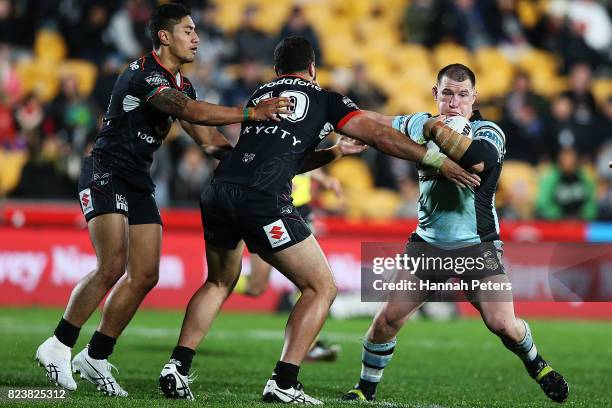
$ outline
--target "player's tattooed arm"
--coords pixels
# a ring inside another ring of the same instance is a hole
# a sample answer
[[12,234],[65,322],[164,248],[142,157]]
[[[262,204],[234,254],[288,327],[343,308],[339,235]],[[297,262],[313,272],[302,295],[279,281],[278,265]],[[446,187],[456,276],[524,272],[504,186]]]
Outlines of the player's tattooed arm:
[[371,119],[383,125],[390,126],[392,126],[392,121],[393,123],[394,116],[389,116],[381,114],[377,112],[365,110],[362,110],[362,113]]
[[454,162],[437,151],[429,150],[406,137],[400,132],[388,126],[381,125],[368,117],[364,115],[357,115],[349,120],[339,132],[356,139],[373,147],[382,152],[396,157],[423,164],[440,170],[446,178],[463,187],[467,185],[472,186],[478,186],[480,183],[480,177],[467,172]]
[[288,107],[293,106],[288,98],[271,98],[261,101],[257,106],[248,108],[246,111],[242,108],[238,107],[228,107],[191,99],[181,92],[172,88],[166,88],[149,99],[147,102],[159,110],[175,117],[197,125],[207,125],[212,126],[225,125],[247,121],[264,121],[269,120],[280,121],[279,114],[290,114]]
[[302,167],[297,174],[300,174],[317,169],[330,163],[343,156],[358,154],[366,150],[368,146],[358,141],[345,136],[340,136],[334,146],[324,149],[319,149],[311,153],[306,157]]

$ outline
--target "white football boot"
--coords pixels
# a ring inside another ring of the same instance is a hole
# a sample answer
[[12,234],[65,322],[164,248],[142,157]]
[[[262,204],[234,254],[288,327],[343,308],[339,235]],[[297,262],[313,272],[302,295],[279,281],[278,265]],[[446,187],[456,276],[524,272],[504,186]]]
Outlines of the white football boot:
[[76,355],[72,362],[73,368],[73,372],[79,373],[81,378],[93,383],[97,389],[107,395],[112,396],[127,397],[128,393],[119,385],[113,376],[111,370],[116,368],[105,359],[103,360],[92,359],[88,354],[88,349],[87,347]]
[[191,376],[185,376],[180,374],[177,368],[177,364],[181,364],[171,358],[170,362],[165,365],[162,370],[159,379],[159,388],[164,393],[167,398],[178,399],[195,400],[194,396],[190,389],[189,384],[192,383],[195,378]]
[[38,361],[39,365],[45,368],[48,379],[55,384],[67,390],[72,391],[76,390],[77,385],[72,377],[71,362],[71,348],[63,344],[54,335],[40,345],[37,350],[35,356],[35,360]]
[[321,405],[324,403],[304,393],[302,384],[298,382],[296,386],[291,387],[287,389],[283,389],[278,386],[275,380],[269,379],[264,389],[262,398],[264,402],[279,403],[299,403],[313,405]]

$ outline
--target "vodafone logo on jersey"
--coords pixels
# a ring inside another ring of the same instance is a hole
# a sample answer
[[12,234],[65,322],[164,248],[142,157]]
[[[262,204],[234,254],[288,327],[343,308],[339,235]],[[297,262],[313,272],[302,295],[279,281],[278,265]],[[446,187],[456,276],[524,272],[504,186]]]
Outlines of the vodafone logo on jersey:
[[281,219],[276,221],[263,227],[263,228],[270,243],[272,248],[280,246],[286,243],[292,241],[283,222]]

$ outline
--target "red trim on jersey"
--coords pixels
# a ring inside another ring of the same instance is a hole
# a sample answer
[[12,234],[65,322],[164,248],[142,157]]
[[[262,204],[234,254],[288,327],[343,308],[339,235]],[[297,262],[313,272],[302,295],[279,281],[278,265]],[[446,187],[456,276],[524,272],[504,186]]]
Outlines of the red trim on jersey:
[[163,90],[166,89],[170,89],[170,87],[162,85],[155,89],[153,94],[149,96],[146,97],[146,101],[148,101],[152,98],[158,94]]
[[179,87],[176,81],[175,75],[173,75],[171,71],[162,64],[161,61],[155,51],[152,51],[152,54],[157,63],[165,70],[169,73],[172,81],[176,88],[182,91],[185,83],[184,79],[182,75],[179,70],[178,74],[181,75],[181,86]]
[[342,130],[340,129],[345,126],[348,121],[355,116],[364,113],[360,110],[356,110],[351,112],[346,115],[339,121],[338,122],[335,128],[338,130]]

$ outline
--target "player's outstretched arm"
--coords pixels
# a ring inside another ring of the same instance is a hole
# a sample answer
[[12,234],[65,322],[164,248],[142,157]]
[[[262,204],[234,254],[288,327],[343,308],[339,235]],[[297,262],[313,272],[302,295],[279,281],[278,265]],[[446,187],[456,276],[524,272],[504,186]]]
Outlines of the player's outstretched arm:
[[246,121],[264,121],[268,120],[281,121],[277,114],[290,114],[287,107],[293,106],[288,98],[271,98],[263,100],[254,107],[250,107],[246,110],[238,107],[230,107],[207,103],[208,102],[193,100],[178,90],[171,88],[166,88],[155,95],[148,100],[150,104],[159,110],[175,117],[197,125],[224,125]]
[[197,125],[192,124],[184,120],[180,120],[181,126],[198,145],[202,147],[203,151],[219,160],[230,150],[233,149],[232,144],[227,140],[223,134],[213,127]]
[[424,147],[407,138],[400,132],[388,126],[381,125],[365,115],[357,115],[349,120],[341,130],[341,133],[361,141],[383,152],[391,155],[400,158],[423,164],[432,167],[441,171],[444,176],[458,185],[463,187],[467,185],[472,186],[478,186],[480,181],[479,177],[469,173],[454,162],[439,152],[432,150],[428,150]]
[[381,114],[377,112],[365,110],[361,110],[362,114],[375,121],[380,124],[392,127],[394,116],[389,116]]
[[344,136],[340,136],[336,144],[329,148],[316,150],[307,156],[306,157],[302,167],[297,174],[308,172],[326,165],[343,156],[358,154],[366,150],[369,147],[362,143]]

